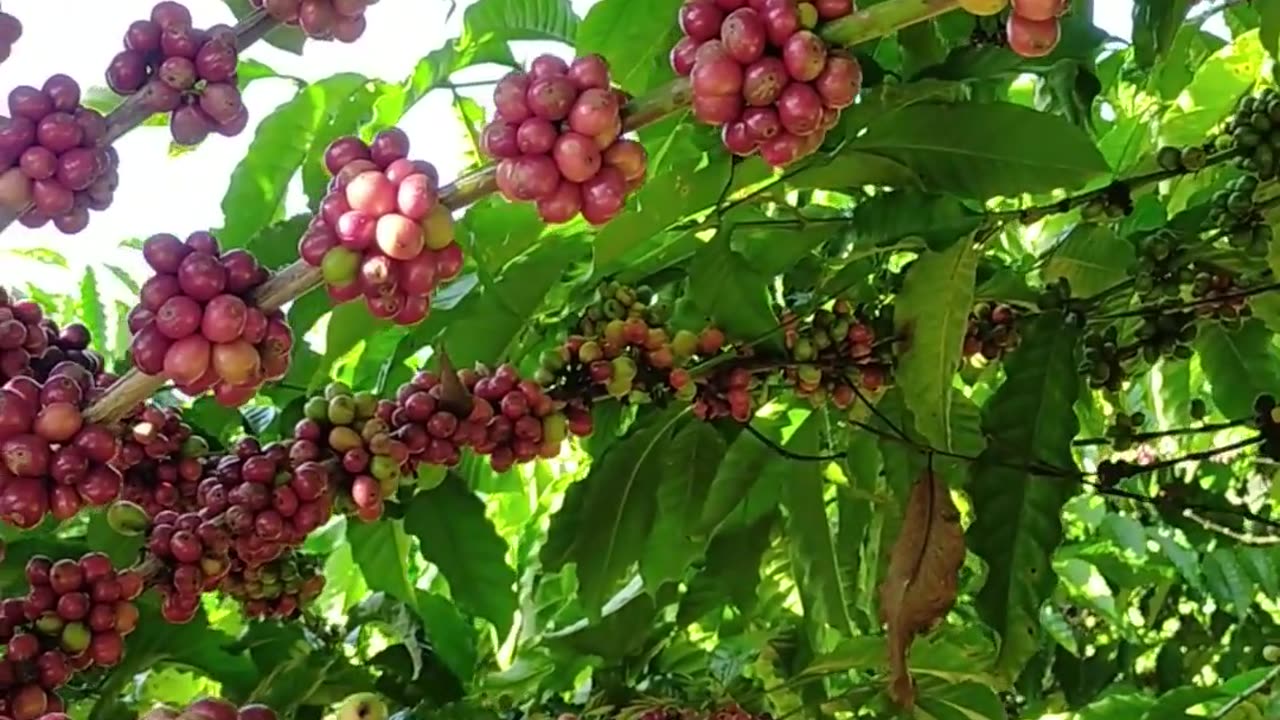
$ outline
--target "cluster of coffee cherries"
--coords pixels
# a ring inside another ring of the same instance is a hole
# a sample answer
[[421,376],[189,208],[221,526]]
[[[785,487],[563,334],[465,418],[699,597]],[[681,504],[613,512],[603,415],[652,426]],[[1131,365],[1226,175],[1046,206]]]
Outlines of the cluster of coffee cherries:
[[1222,151],[1233,150],[1238,153],[1237,163],[1240,168],[1262,180],[1274,179],[1280,167],[1277,156],[1276,143],[1280,141],[1280,90],[1268,86],[1253,94],[1241,98],[1234,113],[1225,123],[1214,143],[1215,148]]
[[325,152],[325,165],[333,177],[319,212],[299,242],[300,257],[309,265],[321,268],[330,297],[339,304],[363,297],[371,314],[404,325],[414,325],[429,314],[430,296],[436,286],[459,275],[463,260],[461,249],[454,241],[453,221],[448,209],[438,199],[438,172],[429,162],[408,160],[410,141],[403,131],[394,128],[379,132],[368,145],[356,137],[337,138]]
[[980,356],[989,361],[994,361],[1016,348],[1020,342],[1020,337],[1015,327],[1016,313],[1011,306],[1000,303],[979,303],[970,313],[963,346],[963,354],[968,357]]
[[124,50],[113,58],[106,72],[107,85],[117,94],[127,96],[141,93],[140,101],[147,111],[169,113],[169,126],[174,143],[186,146],[197,145],[214,132],[228,137],[237,135],[247,127],[248,114],[237,85],[237,42],[234,31],[225,25],[206,30],[194,28],[189,10],[180,3],[167,0],[154,6],[149,19],[132,22],[124,37]]
[[144,258],[155,273],[141,288],[139,304],[129,313],[128,324],[134,334],[129,352],[134,366],[147,375],[160,375],[174,382],[183,393],[196,397],[212,389],[217,402],[235,408],[250,399],[262,383],[282,378],[289,368],[292,333],[281,312],[266,313],[252,304],[252,292],[270,276],[249,252],[238,249],[219,254],[218,241],[207,232],[194,232],[184,242],[170,234],[157,234],[143,243]]
[[585,435],[591,432],[590,416],[581,404],[569,405],[556,401],[534,380],[522,377],[515,367],[505,364],[494,370],[478,364],[474,369],[464,369],[457,373],[456,397],[449,390],[449,385],[434,373],[421,372],[397,390],[397,407],[392,419],[417,461],[437,465],[456,465],[463,447],[488,457],[494,472],[505,472],[518,463],[528,463],[539,457],[556,458],[568,434]]
[[[781,313],[784,344],[794,361],[827,367],[855,369],[859,385],[867,391],[877,391],[889,381],[893,362],[893,345],[882,341],[893,336],[892,306],[858,307],[843,297],[832,302],[829,308],[820,308],[807,318],[800,318],[788,309]],[[815,383],[801,381],[796,386],[802,393]],[[847,397],[847,393],[839,391],[838,396]]]
[[19,219],[27,227],[41,227],[51,220],[63,234],[76,234],[88,226],[90,210],[102,211],[111,205],[118,182],[118,156],[114,149],[106,146],[107,122],[100,112],[81,106],[81,89],[73,78],[59,74],[51,77],[39,88],[24,85],[13,88],[8,97],[9,119],[0,119],[0,173],[6,173],[13,187],[6,189],[5,203],[25,210]]
[[10,56],[13,47],[22,36],[23,26],[16,16],[0,11],[0,63],[4,62]]
[[153,516],[147,538],[146,548],[151,561],[158,564],[152,583],[162,595],[161,614],[167,622],[178,624],[189,622],[199,610],[201,594],[215,589],[230,570],[230,535],[220,518],[212,512],[178,512],[165,510]]
[[1118,412],[1110,425],[1106,428],[1105,435],[1114,450],[1119,451],[1125,451],[1131,449],[1137,441],[1141,430],[1146,421],[1146,415],[1141,412],[1128,413],[1124,412]]
[[820,21],[836,20],[854,12],[853,0],[816,0],[812,3],[793,0],[688,0],[679,11],[680,26],[685,35],[670,53],[671,64],[677,74],[691,77],[694,115],[704,123],[722,128],[722,143],[735,155],[746,156],[757,154],[770,166],[783,167],[816,151],[828,131],[838,122],[840,111],[854,102],[863,84],[861,66],[852,56],[833,52],[812,29]]
[[342,511],[352,511],[360,520],[373,521],[381,516],[385,500],[395,494],[409,461],[410,449],[392,426],[393,402],[378,400],[369,392],[354,393],[345,383],[333,382],[325,387],[323,394],[308,399],[304,407],[304,418],[296,424],[289,454],[295,463],[322,463],[332,482],[336,503]]
[[365,13],[368,6],[376,4],[379,0],[250,0],[252,7],[265,9],[268,15],[280,23],[298,27],[310,38],[318,40],[337,40],[344,43],[353,43],[363,35],[367,26]]
[[686,367],[695,356],[704,356],[719,351],[724,335],[715,328],[704,329],[700,334],[687,330],[671,331],[666,324],[668,312],[665,303],[646,287],[632,287],[609,281],[598,286],[596,301],[587,307],[578,325],[578,333],[569,336],[561,346],[542,355],[540,371],[535,377],[555,395],[582,398],[602,393],[619,400],[651,401],[671,395],[687,401],[693,400],[695,389]]
[[1069,8],[1069,0],[1011,0],[1012,4],[1006,27],[1008,47],[1022,57],[1031,58],[1045,57],[1057,47],[1061,37],[1060,17],[1066,13]]
[[580,215],[592,225],[602,225],[620,214],[629,193],[642,185],[647,170],[647,156],[640,143],[622,138],[621,95],[612,89],[607,63],[598,55],[587,55],[568,63],[552,54],[535,57],[527,72],[513,71],[498,83],[493,93],[498,116],[483,130],[482,151],[498,162],[496,178],[499,190],[509,202],[536,202],[539,215],[549,223],[565,223]]
[[1244,319],[1252,316],[1252,310],[1248,303],[1247,297],[1239,294],[1243,288],[1237,276],[1224,270],[1206,266],[1197,268],[1191,287],[1191,296],[1202,303],[1195,306],[1195,313],[1201,317],[1218,321],[1228,329],[1237,329],[1242,323]]
[[182,709],[178,709],[166,706],[157,706],[141,716],[140,720],[177,720],[181,718],[188,720],[277,720],[277,714],[267,706],[259,704],[251,704],[238,707],[232,703],[220,698],[207,697],[196,701]]
[[1272,229],[1255,199],[1255,193],[1259,185],[1258,177],[1245,175],[1228,182],[1225,187],[1214,194],[1211,200],[1212,206],[1208,219],[1209,224],[1226,236],[1229,246],[1256,255],[1265,255],[1269,250],[1274,234]]
[[298,461],[291,456],[292,446],[288,443],[270,443],[262,447],[255,438],[245,437],[235,443],[234,454],[219,458],[211,476],[202,482],[198,492],[198,502],[204,515],[222,516],[222,523],[230,534],[233,559],[248,567],[256,567],[277,559],[290,549],[298,547],[309,533],[323,525],[331,516],[333,505],[329,488],[329,471],[320,462]]
[[165,510],[185,512],[197,509],[197,490],[205,474],[202,462],[209,445],[185,423],[179,410],[147,403],[137,415],[126,420],[119,454],[113,464],[124,470],[124,477],[121,498],[136,505],[152,517]]
[[0,642],[6,643],[4,659],[0,661],[0,714],[15,719],[33,720],[51,712],[59,712],[63,703],[56,693],[75,673],[95,667],[109,668],[117,664],[124,655],[124,638],[136,628],[140,614],[133,602],[144,589],[143,578],[135,569],[116,571],[107,555],[91,552],[76,560],[33,556],[25,566],[28,594],[0,601]]
[[249,566],[237,560],[233,565],[232,570],[221,583],[220,590],[240,602],[247,617],[254,619],[287,619],[296,617],[303,608],[317,598],[324,588],[325,580],[321,564],[316,558],[293,552],[263,565]]
[[1191,283],[1195,275],[1190,263],[1185,240],[1176,233],[1161,229],[1138,241],[1138,256],[1133,274],[1135,291],[1139,298],[1145,301],[1157,301],[1161,299],[1175,299],[1181,296],[1183,287]]
[[85,505],[102,506],[115,499],[121,493],[121,473],[109,463],[116,458],[119,443],[114,433],[108,426],[86,422],[82,412],[95,390],[94,379],[86,369],[70,361],[65,361],[52,370],[44,384],[30,377],[17,377],[8,381],[0,392],[0,519],[23,529],[36,527],[47,512],[60,520],[72,517]]
[[63,328],[46,316],[40,304],[0,287],[0,382],[21,376],[33,377],[43,382],[52,370],[64,361],[70,361],[82,367],[98,380],[98,385],[105,385],[114,378],[103,375],[103,359],[97,352],[88,349],[92,338],[84,324],[72,323]]

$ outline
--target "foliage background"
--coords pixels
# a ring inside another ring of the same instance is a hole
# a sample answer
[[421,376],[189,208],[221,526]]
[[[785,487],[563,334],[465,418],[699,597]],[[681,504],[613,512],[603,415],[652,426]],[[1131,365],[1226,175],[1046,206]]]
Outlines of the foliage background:
[[[291,426],[303,394],[332,376],[362,387],[393,388],[441,342],[457,362],[535,359],[605,276],[660,284],[687,270],[683,323],[711,315],[737,338],[776,324],[769,302],[775,276],[797,291],[854,285],[864,300],[888,291],[884,274],[921,255],[896,296],[897,311],[932,323],[898,372],[902,388],[882,400],[881,411],[935,446],[984,457],[982,463],[939,466],[964,496],[970,547],[958,609],[911,656],[922,687],[918,717],[1173,717],[1189,708],[1215,708],[1271,671],[1262,647],[1279,639],[1280,566],[1274,542],[1231,542],[1158,507],[1114,501],[998,464],[1035,457],[1093,469],[1101,456],[1090,447],[1071,454],[1072,437],[1102,434],[1117,409],[1145,412],[1158,429],[1189,425],[1192,397],[1208,400],[1211,419],[1238,419],[1280,376],[1273,334],[1280,324],[1273,296],[1254,299],[1255,319],[1238,330],[1208,330],[1191,361],[1160,363],[1117,395],[1088,392],[1075,373],[1079,339],[1049,314],[1023,327],[1024,345],[1003,367],[950,376],[956,320],[938,317],[938,290],[960,307],[982,298],[1030,302],[1033,288],[1064,275],[1083,296],[1123,279],[1136,237],[1203,203],[1236,172],[1219,168],[1145,190],[1132,216],[1110,227],[1079,226],[1076,212],[1002,229],[980,255],[963,242],[984,209],[1048,201],[1054,189],[1082,190],[1152,169],[1159,144],[1198,144],[1255,84],[1272,84],[1279,7],[1263,0],[1215,15],[1216,33],[1171,15],[1189,3],[1138,2],[1131,42],[1107,36],[1086,20],[1096,4],[1079,1],[1061,50],[1047,62],[1019,62],[993,48],[965,48],[972,21],[957,13],[862,50],[884,71],[845,125],[850,144],[790,177],[771,205],[727,212],[718,233],[695,232],[724,192],[764,181],[760,165],[730,163],[709,133],[678,116],[641,133],[655,162],[636,211],[598,234],[579,226],[544,228],[530,210],[487,199],[464,213],[460,236],[472,262],[421,327],[369,333],[362,308],[329,309],[316,292],[292,305],[289,319],[311,338],[289,379],[237,414],[197,401],[187,417],[216,439],[247,431],[273,437]],[[882,695],[883,655],[873,592],[921,457],[801,404],[771,404],[755,426],[792,452],[847,451],[846,463],[791,461],[736,428],[694,424],[662,412],[620,413],[577,452],[499,476],[472,462],[372,526],[337,522],[309,541],[307,551],[328,555],[322,615],[305,625],[247,624],[231,606],[211,601],[195,624],[174,628],[150,621],[131,638],[126,664],[82,689],[77,716],[121,718],[154,701],[180,702],[213,690],[315,718],[352,691],[379,690],[407,712],[481,714],[582,705],[641,706],[667,698],[699,705],[727,697],[778,714],[888,713]],[[125,343],[120,323],[140,273],[133,236],[210,225],[228,246],[248,246],[276,268],[295,258],[294,240],[323,180],[316,159],[330,136],[402,123],[447,178],[473,163],[463,127],[482,118],[484,89],[426,91],[442,83],[496,78],[505,64],[541,49],[508,42],[561,41],[607,55],[626,89],[640,94],[663,83],[676,2],[517,0],[479,0],[430,41],[376,36],[380,27],[439,27],[445,3],[404,6],[385,0],[370,16],[374,35],[325,63],[250,52],[257,134],[235,152],[213,146],[165,160],[156,129],[125,140],[122,201],[84,238],[51,245],[45,235],[5,234],[6,251],[49,270],[27,289],[63,319],[78,316],[117,362]],[[1205,492],[1269,507],[1273,467],[1249,455],[1168,470],[1151,483],[1186,479]],[[81,524],[13,541],[0,581],[7,590],[24,555],[105,546],[124,559],[133,550],[90,516]],[[1215,436],[1160,440],[1150,451],[1173,457],[1241,437],[1231,429]],[[784,218],[788,208],[828,221],[799,232],[783,223],[734,232],[735,223]],[[95,37],[81,56],[105,59],[116,38]],[[442,117],[455,118],[455,141],[431,145]],[[114,250],[79,272],[83,243]],[[103,11],[99,28],[122,24],[124,2]],[[897,185],[898,195],[863,194],[862,185]],[[57,29],[31,24],[27,47]],[[1276,698],[1258,698],[1257,712],[1280,714]],[[1240,267],[1265,272],[1262,258],[1242,257]],[[39,18],[28,0],[5,9]]]

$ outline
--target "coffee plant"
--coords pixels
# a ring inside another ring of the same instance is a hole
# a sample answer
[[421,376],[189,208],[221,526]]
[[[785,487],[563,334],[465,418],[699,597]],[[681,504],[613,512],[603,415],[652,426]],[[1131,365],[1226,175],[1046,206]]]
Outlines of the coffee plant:
[[[1134,3],[1131,37],[1108,37],[1091,0],[595,0],[476,0],[459,4],[462,31],[398,83],[345,73],[306,84],[275,110],[245,107],[243,85],[275,71],[250,59],[259,40],[304,53],[304,39],[358,44],[370,24],[397,23],[398,3],[363,0],[227,0],[238,24],[206,26],[182,3],[165,0],[125,27],[124,49],[104,65],[114,107],[67,74],[11,86],[0,130],[0,222],[88,236],[89,210],[107,213],[119,181],[116,140],[143,124],[165,124],[182,152],[218,152],[206,139],[257,128],[248,153],[230,177],[219,229],[139,227],[131,248],[146,276],[109,266],[134,297],[106,299],[91,265],[75,293],[0,272],[0,719],[13,720],[382,720],[411,717],[702,720],[813,718],[1280,718],[1280,366],[1277,262],[1280,0]],[[412,138],[402,117],[432,91],[450,92],[474,161],[459,178],[440,178],[439,137]],[[518,64],[511,45],[532,38],[557,44]],[[31,257],[72,255],[81,239],[51,239]],[[0,61],[24,28],[0,13]],[[501,68],[490,82],[454,81],[485,64]]]

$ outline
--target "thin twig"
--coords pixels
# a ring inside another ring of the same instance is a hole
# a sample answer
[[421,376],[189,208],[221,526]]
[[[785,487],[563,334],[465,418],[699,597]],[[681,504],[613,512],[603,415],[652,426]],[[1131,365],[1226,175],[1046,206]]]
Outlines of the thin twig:
[[1227,716],[1237,707],[1248,700],[1253,695],[1261,692],[1280,677],[1280,664],[1267,673],[1257,682],[1246,688],[1226,703],[1211,716],[1211,720],[1221,720]]
[[[1197,427],[1183,427],[1135,434],[1128,439],[1134,442],[1142,442],[1165,437],[1182,436],[1209,433],[1239,427],[1253,422],[1255,418],[1250,417],[1218,423],[1208,424]],[[1078,447],[1108,445],[1113,444],[1116,438],[1097,437],[1074,440],[1073,445]]]

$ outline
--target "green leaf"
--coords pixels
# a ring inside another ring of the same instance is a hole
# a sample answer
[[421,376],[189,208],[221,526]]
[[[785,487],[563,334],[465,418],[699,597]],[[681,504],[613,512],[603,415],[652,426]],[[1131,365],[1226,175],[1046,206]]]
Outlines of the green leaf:
[[43,264],[64,269],[70,268],[68,262],[63,254],[48,248],[37,247],[31,248],[11,249],[4,251],[8,254]]
[[[827,518],[822,464],[781,458],[789,467],[789,479],[783,486],[782,499],[787,518],[786,535],[791,547],[797,583],[803,590],[802,597],[806,597],[806,615],[843,633],[850,633],[852,625],[848,613],[849,602],[841,575],[832,529]],[[789,411],[789,422],[794,428],[784,448],[801,455],[816,455],[819,451],[819,428],[821,424],[819,413],[805,409]]]
[[1232,549],[1219,546],[1205,557],[1203,566],[1206,578],[1206,585],[1217,600],[1224,605],[1230,605],[1241,622],[1245,620],[1253,603],[1256,588],[1252,579],[1247,573]]
[[989,439],[988,449],[981,456],[969,488],[976,518],[968,531],[969,548],[989,565],[987,580],[975,600],[980,616],[1003,637],[997,669],[1010,679],[1018,675],[1026,661],[1038,651],[1038,608],[1053,590],[1056,578],[1049,561],[1062,536],[1060,513],[1075,489],[1074,481],[1033,476],[1021,468],[1029,462],[1045,462],[1068,473],[1075,470],[1070,445],[1079,428],[1073,407],[1080,388],[1075,367],[1080,331],[1054,312],[1043,315],[1025,329],[1021,346],[1005,361],[1007,379],[985,406],[983,428]]
[[1111,171],[1087,133],[1060,117],[1009,103],[969,104],[917,103],[874,121],[864,134],[850,142],[851,149],[888,158],[911,168],[921,176],[925,188],[934,192],[947,192],[976,199],[1078,188],[1107,175]]
[[696,253],[689,267],[689,291],[686,298],[692,306],[709,318],[733,340],[759,341],[772,334],[769,344],[777,344],[778,321],[770,305],[768,291],[772,279],[752,268],[745,258],[731,249],[731,240],[728,233],[720,233]]
[[562,558],[542,556],[548,570],[558,570],[564,560],[576,564],[580,600],[590,616],[598,617],[605,602],[631,566],[641,559],[655,516],[664,448],[668,447],[673,429],[684,413],[673,410],[652,417],[641,427],[633,429],[629,436],[613,445],[593,464],[587,477],[578,482],[580,503],[571,508],[566,497],[565,506],[552,519],[553,531],[559,523],[573,528],[573,540]]
[[1272,58],[1280,58],[1280,0],[1255,0],[1250,4],[1260,15],[1260,41]]
[[422,553],[426,559],[438,567],[449,584],[451,595],[462,608],[490,621],[504,637],[509,630],[517,607],[515,588],[516,574],[506,562],[507,544],[486,516],[484,503],[454,475],[433,491],[417,494],[405,509],[405,529],[419,540]]
[[1203,143],[1208,133],[1233,110],[1239,98],[1254,85],[1265,56],[1258,33],[1253,31],[1234,38],[1230,45],[1217,52],[1200,66],[1189,86],[1183,91],[1165,114],[1160,125],[1160,138],[1163,143],[1176,146],[1197,145]]
[[107,338],[106,320],[105,311],[95,272],[91,266],[86,266],[79,287],[80,296],[79,301],[80,319],[91,333],[92,348],[101,353],[105,353],[105,342]]
[[1138,64],[1144,68],[1151,68],[1170,46],[1192,3],[1191,0],[1135,0],[1133,7],[1133,32],[1134,54]]
[[474,628],[453,603],[440,596],[418,591],[416,609],[429,638],[432,648],[455,675],[464,683],[470,680],[474,673],[477,659]]
[[332,140],[345,135],[357,135],[361,127],[372,118],[374,105],[378,99],[399,89],[393,86],[378,82],[371,82],[357,88],[348,96],[333,103],[325,120],[315,133],[312,139],[302,166],[303,189],[308,198],[310,210],[317,210],[321,200],[326,193],[330,176],[324,161],[325,152]]
[[603,0],[593,5],[578,29],[576,43],[578,54],[599,53],[608,61],[614,82],[632,95],[640,95],[674,76],[667,63],[668,52],[680,38],[681,34],[676,19],[682,0],[651,0],[644,2],[629,0]]
[[410,542],[399,519],[384,518],[377,521],[367,523],[352,520],[347,523],[347,539],[350,544],[354,559],[370,589],[383,592],[411,606],[415,604],[415,590],[410,575]]
[[708,423],[695,421],[687,424],[675,434],[665,454],[660,484],[657,490],[657,506],[653,528],[640,561],[640,571],[647,589],[654,591],[666,582],[680,580],[693,560],[699,556],[705,546],[705,537],[700,541],[695,535],[696,524],[727,447],[721,435]]
[[325,351],[319,366],[312,371],[307,386],[313,389],[327,381],[332,366],[360,343],[390,328],[390,322],[372,317],[364,302],[348,302],[334,308],[330,316],[326,329]]
[[921,238],[929,248],[938,251],[945,250],[960,240],[969,236],[981,224],[983,217],[953,196],[905,191],[883,193],[858,204],[854,211],[850,226],[856,238],[865,238],[879,246],[890,245],[913,238]]
[[1217,324],[1208,324],[1202,328],[1194,344],[1205,378],[1209,382],[1215,406],[1228,418],[1242,418],[1252,415],[1254,402],[1259,395],[1273,393],[1280,384],[1280,365],[1272,345],[1273,336],[1261,321],[1249,320],[1239,330],[1227,331]]
[[1128,271],[1135,261],[1135,255],[1132,243],[1120,238],[1110,226],[1095,224],[1080,224],[1071,229],[1064,240],[1053,250],[1044,266],[1043,275],[1046,285],[1051,284],[1064,276],[1069,281],[1072,294],[1077,297],[1087,298],[1114,286],[1128,277]]
[[954,684],[931,683],[923,683],[914,716],[921,720],[1005,720],[1007,716],[1004,704],[993,688],[984,684],[973,682]]
[[464,27],[471,38],[492,38],[503,41],[526,40],[551,40],[572,44],[578,29],[579,21],[569,0],[480,0],[466,10],[464,17]]
[[215,232],[224,249],[244,247],[253,236],[276,219],[282,210],[289,183],[301,167],[311,147],[330,114],[345,104],[354,93],[368,81],[364,76],[351,73],[335,75],[310,85],[261,121],[247,155],[234,170],[221,206],[224,214],[224,226]]
[[[508,264],[499,277],[487,280],[482,293],[471,292],[454,311],[436,313],[432,316],[445,328],[443,339],[450,357],[458,368],[479,362],[493,363],[501,359],[521,333],[529,329],[531,318],[541,306],[547,295],[561,280],[564,273],[580,248],[573,240],[565,238],[549,238],[529,253]],[[430,318],[420,329],[431,329],[434,320]]]
[[942,253],[927,253],[916,260],[907,272],[902,289],[895,302],[894,320],[898,337],[905,338],[907,349],[900,354],[895,374],[907,405],[915,417],[917,430],[937,449],[956,450],[955,440],[952,436],[952,380],[961,362],[970,311],[973,305],[977,263],[982,251],[975,243],[964,239]]
[[594,240],[594,258],[598,273],[614,269],[632,250],[651,242],[654,236],[688,214],[714,205],[721,196],[731,178],[732,164],[726,153],[690,154],[680,158],[663,172],[650,176],[636,195],[634,203],[617,218],[601,229]]

